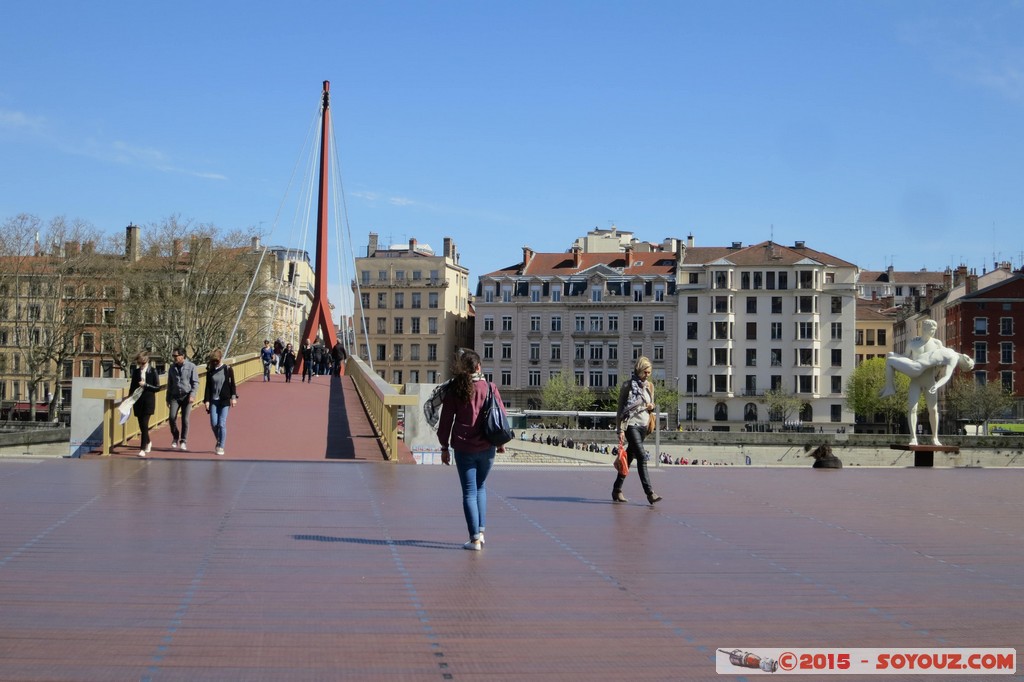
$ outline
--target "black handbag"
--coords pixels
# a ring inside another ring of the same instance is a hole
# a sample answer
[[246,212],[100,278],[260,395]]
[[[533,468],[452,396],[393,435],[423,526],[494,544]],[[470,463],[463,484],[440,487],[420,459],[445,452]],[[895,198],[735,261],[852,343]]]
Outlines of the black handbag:
[[504,407],[495,400],[491,383],[488,381],[488,395],[481,410],[482,428],[484,436],[490,443],[496,446],[501,446],[514,439],[515,435],[509,423]]

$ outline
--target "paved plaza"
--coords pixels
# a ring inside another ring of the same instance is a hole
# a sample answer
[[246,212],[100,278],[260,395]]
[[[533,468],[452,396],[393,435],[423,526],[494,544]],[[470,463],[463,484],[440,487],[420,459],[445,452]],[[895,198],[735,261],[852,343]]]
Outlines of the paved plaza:
[[[129,450],[104,458],[0,461],[0,681],[86,681],[577,680],[687,680],[750,679],[758,673],[740,668],[734,677],[715,674],[715,649],[1012,647],[1024,651],[1024,479],[1019,469],[860,469],[665,467],[652,471],[656,490],[666,498],[654,508],[645,504],[634,473],[625,483],[629,504],[611,503],[612,467],[497,466],[490,481],[486,548],[478,553],[461,549],[466,535],[455,468],[386,462],[368,450],[359,425],[331,431],[311,418],[297,425],[309,435],[293,439],[310,457],[246,458],[243,432],[289,427],[287,419],[253,418],[243,407],[264,386],[245,384],[225,458],[136,458]],[[329,419],[319,400],[312,414]],[[928,679],[904,675],[869,679]]]

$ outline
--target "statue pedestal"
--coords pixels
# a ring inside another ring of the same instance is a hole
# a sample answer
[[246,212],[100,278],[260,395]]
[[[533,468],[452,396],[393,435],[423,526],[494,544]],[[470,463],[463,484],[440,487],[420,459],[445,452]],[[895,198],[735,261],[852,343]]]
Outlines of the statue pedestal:
[[911,445],[898,445],[894,444],[889,447],[894,450],[911,451],[914,453],[914,467],[934,467],[934,452],[947,452],[955,454],[959,454],[959,448],[954,446],[948,446],[927,444]]

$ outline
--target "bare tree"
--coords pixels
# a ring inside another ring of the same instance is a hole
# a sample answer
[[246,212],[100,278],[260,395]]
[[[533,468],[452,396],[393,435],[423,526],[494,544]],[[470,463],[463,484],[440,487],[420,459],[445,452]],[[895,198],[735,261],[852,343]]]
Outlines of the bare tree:
[[[31,420],[35,420],[41,385],[50,384],[55,388],[59,385],[61,369],[65,360],[75,355],[82,340],[84,330],[90,323],[85,314],[89,304],[82,283],[90,279],[96,270],[96,253],[97,231],[87,222],[59,217],[45,223],[36,216],[21,214],[5,221],[0,228],[0,323],[7,340],[4,344],[12,349],[11,374],[24,376]],[[55,416],[58,391],[54,390],[50,398],[50,412]]]
[[[174,347],[182,347],[191,357],[203,360],[213,348],[225,346],[244,303],[245,312],[241,319],[235,345],[236,350],[255,350],[262,345],[262,335],[269,333],[270,321],[266,316],[264,303],[272,294],[269,260],[261,265],[261,250],[254,248],[254,236],[240,231],[224,232],[210,224],[199,224],[173,215],[142,230],[137,254],[127,253],[123,266],[124,295],[118,316],[118,337],[114,344],[118,362],[126,363],[138,349],[144,348],[166,358]],[[252,284],[252,293],[246,305],[245,298]],[[261,272],[253,283],[257,266]]]
[[989,434],[989,423],[993,418],[1004,417],[1011,411],[1015,403],[1014,394],[998,382],[978,383],[973,377],[961,376],[954,379],[945,397],[947,405],[957,418],[984,425],[984,433]]

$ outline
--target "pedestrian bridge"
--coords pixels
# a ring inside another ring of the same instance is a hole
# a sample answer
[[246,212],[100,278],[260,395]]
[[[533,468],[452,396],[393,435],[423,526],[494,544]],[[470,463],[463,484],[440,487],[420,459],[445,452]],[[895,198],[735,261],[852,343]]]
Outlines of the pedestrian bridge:
[[[1020,616],[1024,601],[1024,482],[1021,469],[662,467],[651,472],[663,502],[648,507],[633,473],[626,482],[627,505],[610,502],[613,473],[609,466],[497,465],[488,483],[487,545],[481,553],[461,550],[466,534],[456,471],[450,467],[408,464],[400,445],[387,456],[372,426],[374,420],[356,394],[352,364],[344,377],[319,377],[310,383],[246,380],[229,419],[225,457],[216,457],[205,413],[195,412],[189,452],[172,451],[166,426],[155,430],[151,456],[138,459],[136,441],[84,459],[0,459],[0,680],[290,681],[335,680],[714,680],[725,649],[779,656],[785,650],[887,649],[1024,648]],[[759,672],[730,667],[731,679],[744,680]],[[955,679],[983,679],[966,669]],[[383,408],[393,399],[380,385]]]

